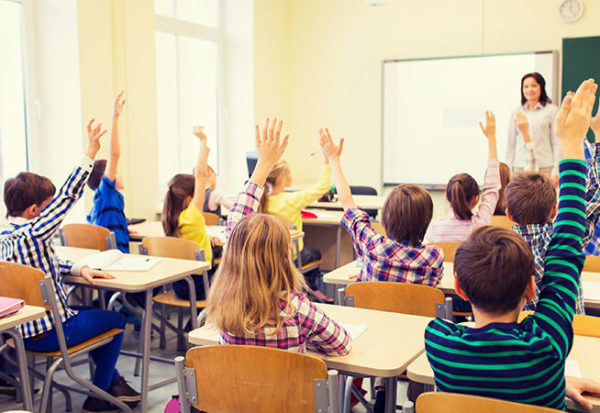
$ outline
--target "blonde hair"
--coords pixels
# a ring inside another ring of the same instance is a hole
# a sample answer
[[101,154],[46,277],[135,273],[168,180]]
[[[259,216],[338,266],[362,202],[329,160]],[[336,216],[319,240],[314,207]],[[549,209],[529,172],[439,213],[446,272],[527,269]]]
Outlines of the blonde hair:
[[222,331],[237,335],[253,334],[265,326],[274,327],[277,332],[282,327],[284,319],[281,315],[281,303],[285,304],[284,310],[291,318],[294,313],[290,300],[290,292],[303,290],[306,284],[303,277],[293,265],[290,252],[291,239],[289,231],[276,217],[265,214],[252,214],[241,219],[232,232],[212,284],[207,303],[207,321]]
[[258,212],[265,213],[267,212],[268,204],[268,193],[270,193],[278,178],[283,175],[290,172],[291,170],[287,162],[283,160],[276,163],[269,174],[266,179],[266,187],[261,198],[259,202]]

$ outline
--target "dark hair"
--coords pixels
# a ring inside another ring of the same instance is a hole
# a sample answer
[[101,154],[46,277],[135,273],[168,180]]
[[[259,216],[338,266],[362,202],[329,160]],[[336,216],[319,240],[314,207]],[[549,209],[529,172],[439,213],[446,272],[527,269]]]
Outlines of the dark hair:
[[387,236],[396,241],[408,241],[411,245],[416,246],[420,245],[424,237],[433,215],[433,203],[431,197],[428,192],[419,186],[411,184],[399,185],[388,195],[383,206],[382,213],[382,223],[385,229]]
[[527,101],[524,95],[523,90],[524,81],[528,78],[533,78],[540,86],[541,92],[539,102],[544,106],[549,103],[551,103],[551,99],[547,95],[545,88],[546,83],[545,80],[541,74],[537,72],[533,72],[524,75],[521,80],[521,105],[524,105]]
[[94,190],[99,186],[103,176],[106,168],[107,161],[103,159],[101,160],[96,160],[90,173],[87,183],[88,187]]
[[194,197],[195,179],[193,175],[189,174],[177,174],[169,181],[168,186],[169,187],[164,200],[162,218],[162,225],[166,236],[171,236],[178,237],[179,233],[178,226],[180,213],[185,209],[185,202],[188,197]]
[[467,296],[472,305],[487,313],[494,314],[503,314],[515,310],[519,305],[525,291],[526,287],[535,271],[535,261],[530,248],[527,243],[522,237],[510,230],[504,228],[492,226],[483,226],[474,230],[466,241],[461,244],[457,250],[454,260],[454,269],[460,286]]
[[514,221],[519,225],[540,224],[544,224],[548,222],[549,216],[556,203],[556,191],[549,179],[545,176],[538,173],[528,172],[515,174],[506,188],[506,196],[507,208]]
[[494,210],[494,215],[506,215],[506,193],[505,195],[506,187],[511,180],[510,168],[504,163],[500,162],[499,165],[500,177],[501,187],[499,191],[499,196],[495,211]]
[[48,178],[29,172],[20,172],[17,176],[6,181],[4,187],[4,200],[7,210],[7,217],[11,216],[16,217],[21,215],[26,209],[32,205],[40,205],[46,200],[54,195],[56,190],[55,186]]
[[446,189],[446,197],[450,203],[454,213],[459,219],[466,220],[470,220],[473,216],[470,205],[474,197],[479,194],[479,188],[476,181],[468,174],[462,173],[453,176],[448,183]]

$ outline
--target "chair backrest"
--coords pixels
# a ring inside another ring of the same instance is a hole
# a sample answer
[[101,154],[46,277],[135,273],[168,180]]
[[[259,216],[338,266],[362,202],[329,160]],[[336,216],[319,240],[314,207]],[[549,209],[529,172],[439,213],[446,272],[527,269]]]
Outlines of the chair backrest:
[[148,255],[162,257],[181,259],[194,260],[198,259],[198,254],[203,250],[198,244],[193,241],[187,239],[172,237],[147,237],[142,240],[141,245],[145,249],[144,253]]
[[203,212],[202,214],[204,218],[205,222],[205,225],[215,225],[219,222],[220,218],[218,214],[207,212]]
[[481,412],[492,413],[555,413],[560,411],[555,409],[534,405],[517,403],[496,399],[464,394],[440,392],[428,392],[420,395],[417,400],[416,405],[416,411],[420,413],[477,413]]
[[346,288],[346,295],[353,297],[355,307],[384,311],[431,317],[436,317],[436,303],[445,304],[445,297],[443,292],[437,288],[416,284],[374,281],[375,282],[359,282],[349,284]]
[[599,272],[600,274],[600,256],[587,256],[585,260],[585,262],[582,271],[595,272]]
[[23,299],[27,305],[46,307],[47,311],[50,308],[44,304],[40,288],[39,282],[43,280],[46,275],[40,270],[33,267],[11,262],[0,262],[0,296],[12,297],[13,298]]
[[372,187],[368,186],[350,186],[350,190],[352,195],[372,195],[376,196],[378,194],[376,189]]
[[434,243],[426,244],[428,245],[437,245],[443,250],[444,256],[444,262],[454,262],[455,255],[457,250],[461,243],[459,242],[438,242]]
[[[574,334],[582,336],[600,337],[600,318],[598,317],[578,314],[575,314],[572,325]],[[533,313],[533,311],[524,311],[519,314],[518,322],[520,322],[525,318]]]
[[510,220],[507,216],[501,215],[495,215],[492,217],[491,224],[492,226],[496,226],[504,228],[511,230],[513,225],[515,224],[514,222]]
[[116,241],[114,241],[114,233],[111,232],[106,228],[100,226],[89,224],[67,224],[62,227],[60,231],[60,236],[64,246],[93,249],[103,251],[116,248]]
[[[304,354],[263,347],[233,345],[229,346],[209,346],[192,348],[186,354],[185,365],[188,369],[185,376],[195,373],[195,381],[197,400],[191,404],[201,411],[230,413],[237,412],[244,413],[267,412],[302,412],[329,411],[336,412],[340,410],[337,404],[337,373],[334,380],[328,377],[326,365],[322,360]],[[333,395],[334,409],[316,410],[316,395],[322,388]],[[182,393],[182,378],[178,367],[178,382],[182,407],[187,404]],[[187,392],[193,392],[193,381],[188,379]],[[177,358],[176,366],[183,365],[183,358]]]

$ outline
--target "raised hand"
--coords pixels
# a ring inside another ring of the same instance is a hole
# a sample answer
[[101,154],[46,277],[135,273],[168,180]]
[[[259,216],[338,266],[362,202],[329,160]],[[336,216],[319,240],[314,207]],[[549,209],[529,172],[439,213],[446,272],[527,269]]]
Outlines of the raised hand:
[[203,130],[205,128],[202,126],[193,126],[193,134],[200,139],[201,142],[206,142],[207,138]]
[[113,117],[119,117],[126,102],[122,97],[124,93],[124,91],[122,91],[115,97],[113,107]]
[[523,137],[524,141],[527,142],[531,141],[531,138],[529,132],[529,123],[528,119],[524,113],[519,111],[517,111],[515,121],[517,127]]
[[341,155],[343,148],[344,140],[345,139],[341,138],[338,145],[335,145],[331,136],[330,131],[326,128],[322,128],[319,130],[320,136],[320,145],[326,157],[331,161],[338,159]]
[[600,105],[599,107],[596,114],[590,121],[590,126],[592,130],[593,131],[597,142],[600,141]]
[[496,134],[496,124],[495,117],[492,111],[486,111],[485,116],[485,125],[480,122],[479,121],[479,125],[484,135],[489,139],[494,138],[495,140]]
[[255,128],[256,136],[256,147],[259,161],[271,166],[271,167],[277,163],[285,151],[288,143],[289,135],[287,135],[281,140],[282,121],[277,122],[277,117],[270,123],[269,118],[267,118],[261,134],[258,124]]
[[97,153],[100,148],[100,138],[107,132],[106,129],[102,130],[102,123],[98,123],[98,125],[94,127],[93,124],[96,119],[91,119],[87,126],[88,140],[88,147],[86,151],[86,155],[93,160]]

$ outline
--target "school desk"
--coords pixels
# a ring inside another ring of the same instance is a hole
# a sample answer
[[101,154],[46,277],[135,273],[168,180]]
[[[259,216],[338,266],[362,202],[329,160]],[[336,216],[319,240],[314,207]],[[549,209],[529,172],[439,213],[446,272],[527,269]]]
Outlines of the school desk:
[[[350,353],[346,356],[326,356],[319,353],[309,352],[309,354],[323,359],[329,369],[336,369],[348,375],[385,377],[388,382],[388,389],[394,389],[387,392],[386,407],[386,412],[395,412],[397,376],[404,372],[409,364],[424,351],[423,340],[425,328],[431,319],[426,317],[340,306],[323,304],[317,304],[327,315],[338,322],[356,325],[364,324],[368,329],[353,341]],[[191,343],[197,345],[213,345],[218,343],[219,335],[216,329],[209,325],[189,332],[188,338]]]
[[0,333],[8,334],[14,341],[17,358],[23,396],[23,408],[29,411],[33,411],[33,403],[29,378],[29,373],[27,367],[27,355],[25,350],[22,336],[18,328],[19,325],[42,318],[46,314],[46,310],[42,307],[26,305],[15,314],[7,317],[0,318]]
[[[381,210],[385,201],[386,197],[377,195],[352,195],[353,198],[356,204],[362,208],[365,209]],[[339,210],[343,209],[342,205],[340,201],[324,202],[315,201],[307,207],[310,208],[321,208],[326,209]]]
[[[166,258],[160,258],[159,262],[147,271],[109,271],[115,279],[94,279],[96,285],[92,286],[80,276],[67,276],[63,277],[64,282],[82,287],[88,287],[100,290],[117,291],[124,293],[145,292],[145,314],[152,315],[153,296],[152,289],[183,279],[187,280],[190,291],[190,314],[193,327],[197,325],[196,295],[194,282],[191,277],[192,274],[198,274],[209,268],[209,263],[201,261]],[[147,412],[147,401],[148,391],[164,386],[175,381],[175,377],[150,385],[149,380],[150,344],[151,325],[152,317],[143,316],[142,334],[140,342],[141,354],[137,353],[122,352],[142,359],[141,400],[140,411]],[[59,258],[74,260],[82,258],[82,249],[73,249],[69,247],[57,247],[56,251]],[[153,360],[164,362],[166,360],[156,357],[152,357]],[[87,250],[94,254],[95,250]]]
[[[568,357],[568,360],[576,360],[581,373],[581,377],[588,378],[600,382],[600,360],[597,355],[600,351],[600,338],[575,335],[573,347]],[[416,382],[425,384],[430,386],[434,386],[434,375],[426,356],[424,352],[413,362],[408,366],[407,373],[408,378]],[[594,404],[592,413],[600,413],[600,396],[585,396]],[[586,411],[583,408],[567,398],[567,406],[569,410]]]

